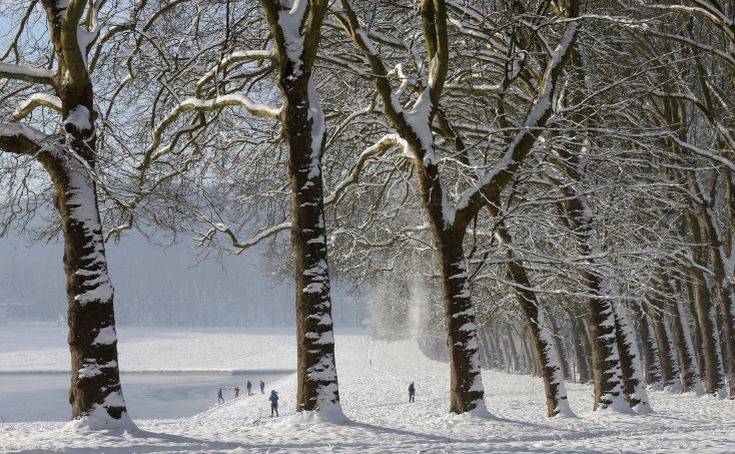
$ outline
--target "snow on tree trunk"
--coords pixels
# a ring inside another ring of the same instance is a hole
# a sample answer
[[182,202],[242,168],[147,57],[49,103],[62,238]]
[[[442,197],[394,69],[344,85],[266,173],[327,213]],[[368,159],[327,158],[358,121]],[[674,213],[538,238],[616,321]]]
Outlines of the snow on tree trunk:
[[586,333],[583,324],[584,322],[578,318],[575,314],[570,311],[570,321],[572,337],[572,342],[574,353],[575,366],[577,374],[577,381],[580,383],[588,383],[590,380],[590,369],[588,368],[587,359],[590,353],[585,348],[585,341]]
[[634,327],[632,323],[626,307],[620,303],[616,306],[616,327],[618,342],[618,346],[621,357],[621,366],[623,375],[624,395],[630,406],[633,410],[639,413],[648,413],[652,411],[643,382],[642,367],[639,355]]
[[68,321],[69,329],[68,343],[70,348],[72,372],[69,400],[72,407],[73,427],[93,430],[108,429],[131,429],[136,428],[127,413],[120,382],[115,322],[113,305],[114,291],[109,277],[97,200],[96,185],[90,173],[94,164],[95,133],[90,111],[80,104],[67,112],[64,121],[66,136],[58,154],[43,164],[53,179],[55,191],[55,204],[60,214],[64,239],[64,266],[67,278]]
[[632,308],[636,317],[639,321],[639,330],[644,360],[644,377],[646,386],[656,390],[661,388],[661,380],[658,355],[658,350],[655,338],[653,334],[653,328],[649,317],[641,308],[638,303],[633,303]]
[[559,415],[568,416],[573,414],[568,402],[564,382],[564,375],[557,351],[557,346],[544,319],[544,314],[540,306],[536,293],[531,290],[532,287],[527,273],[521,261],[515,256],[511,234],[507,229],[501,220],[495,231],[500,243],[505,246],[506,266],[508,279],[515,284],[514,290],[519,304],[526,319],[530,339],[533,344],[534,362],[530,357],[528,361],[539,364],[537,369],[543,380],[546,394],[547,408],[547,415],[551,417]]
[[64,262],[67,280],[69,339],[72,364],[71,388],[69,397],[76,426],[94,429],[129,429],[134,427],[127,414],[120,383],[113,302],[114,292],[109,276],[97,204],[95,185],[83,165],[70,158],[66,174],[56,177],[57,194],[62,221],[65,243]]
[[[594,397],[593,410],[598,411],[611,409],[616,411],[625,412],[629,411],[629,407],[623,396],[621,365],[617,342],[617,336],[615,328],[615,318],[612,305],[609,301],[601,298],[590,298],[588,302],[589,310],[589,327],[592,340],[593,361]],[[595,283],[587,288],[597,288]]]
[[675,341],[675,346],[678,357],[680,374],[681,388],[682,392],[686,392],[697,389],[700,386],[698,373],[695,361],[694,349],[689,327],[689,318],[681,297],[677,297],[671,306],[673,332]]
[[651,320],[657,343],[661,378],[661,384],[664,389],[672,389],[678,381],[676,371],[677,368],[671,347],[670,338],[660,304],[654,304],[654,307],[648,310]]
[[291,239],[293,252],[296,289],[297,359],[297,412],[314,412],[315,417],[336,422],[344,419],[340,403],[335,359],[331,294],[324,213],[321,157],[325,139],[325,117],[316,93],[311,70],[318,40],[323,3],[298,0],[291,4],[287,2],[264,2],[271,29],[276,41],[276,51],[279,70],[279,84],[284,102],[282,133],[289,150],[288,168],[291,188]]
[[461,241],[450,240],[437,245],[439,249],[447,330],[447,344],[450,356],[450,367],[451,393],[450,412],[459,414],[469,412],[486,413],[478,350],[477,329],[475,323],[475,311],[471,303],[468,276]]
[[569,366],[566,353],[564,346],[562,333],[560,331],[554,319],[549,316],[548,318],[552,332],[557,353],[559,359],[559,363],[565,380],[573,379]]
[[[704,378],[705,393],[709,395],[717,395],[724,385],[723,380],[724,375],[721,357],[718,344],[717,326],[714,320],[714,309],[706,278],[701,269],[694,268],[694,304],[696,311],[696,319],[701,333],[702,351],[705,371]],[[687,218],[688,227],[694,243],[698,245],[704,241],[699,220],[694,214],[688,213]],[[696,263],[703,266],[705,261],[704,247],[694,246],[694,258]]]

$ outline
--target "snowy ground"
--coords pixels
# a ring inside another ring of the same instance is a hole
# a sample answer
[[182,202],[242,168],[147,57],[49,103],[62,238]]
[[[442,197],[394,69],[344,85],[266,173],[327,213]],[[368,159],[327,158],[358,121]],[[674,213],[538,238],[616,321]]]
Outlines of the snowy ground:
[[[336,335],[338,366],[343,407],[351,422],[343,425],[297,426],[292,421],[295,379],[292,374],[270,385],[281,393],[282,417],[267,418],[268,402],[261,396],[236,399],[189,418],[164,420],[137,420],[140,432],[120,434],[78,434],[64,427],[64,423],[32,423],[0,424],[0,451],[32,450],[128,452],[197,451],[272,452],[600,452],[735,452],[735,402],[684,395],[652,393],[651,398],[656,414],[641,416],[590,416],[591,391],[588,386],[569,384],[568,389],[575,418],[546,419],[543,388],[539,379],[487,371],[484,375],[488,406],[493,417],[483,420],[458,420],[448,417],[448,366],[425,359],[411,341],[388,343],[370,341],[362,335]],[[252,369],[254,364],[271,369],[294,369],[293,338],[285,333],[270,335],[229,330],[221,334],[212,330],[168,330],[156,335],[123,328],[120,333],[122,368],[195,369]],[[60,355],[61,347],[51,347],[37,340],[25,352],[14,338],[2,333],[9,327],[0,327],[0,369],[51,370],[64,364],[53,357]],[[417,382],[417,403],[406,404],[405,388],[411,380]],[[182,343],[174,349],[175,339]]]

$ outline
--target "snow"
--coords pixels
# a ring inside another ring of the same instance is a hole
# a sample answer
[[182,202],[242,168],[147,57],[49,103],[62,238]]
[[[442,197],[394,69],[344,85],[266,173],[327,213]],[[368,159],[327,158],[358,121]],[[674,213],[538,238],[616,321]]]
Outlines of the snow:
[[51,138],[51,137],[39,130],[27,125],[20,123],[0,123],[0,137],[24,137],[36,144],[41,144]]
[[298,77],[301,73],[302,69],[301,67],[303,63],[301,59],[303,52],[304,40],[301,34],[301,27],[308,4],[308,0],[294,0],[289,11],[280,11],[278,21],[282,31],[286,47],[287,57],[290,61],[294,62],[294,76]]
[[42,78],[49,79],[55,77],[55,71],[31,66],[0,63],[0,73],[4,73],[13,76],[25,76],[35,78]]
[[[189,418],[137,421],[138,429],[92,432],[90,427],[60,422],[0,423],[0,449],[10,451],[25,450],[131,452],[347,452],[380,453],[419,452],[696,452],[701,453],[732,452],[735,447],[735,402],[686,394],[677,395],[652,391],[649,396],[657,413],[643,415],[591,414],[592,400],[590,385],[567,383],[570,406],[579,417],[546,418],[543,384],[539,378],[484,370],[487,409],[469,415],[449,416],[449,366],[423,357],[413,340],[390,342],[374,341],[361,334],[336,334],[336,350],[340,368],[340,397],[346,420],[332,419],[333,414],[307,414],[294,417],[296,375],[290,375],[267,386],[279,392],[281,417],[270,419],[267,396],[240,397]],[[119,328],[122,368],[139,366],[232,369],[249,363],[254,367],[276,366],[293,370],[295,362],[294,334],[228,329]],[[68,351],[63,358],[64,328],[45,325],[0,325],[0,366],[3,370],[48,368],[50,359],[68,365]],[[413,380],[417,387],[416,402],[408,405],[406,386]]]
[[321,150],[324,139],[325,131],[325,116],[314,85],[313,77],[310,76],[307,89],[308,93],[308,100],[309,104],[308,117],[311,121],[311,158],[309,175],[308,176],[310,180],[321,176],[321,163],[320,165]]
[[57,96],[45,93],[35,93],[18,106],[13,115],[17,116],[26,110],[36,105],[43,105],[54,109],[58,111],[62,111],[62,105],[61,100]]
[[64,123],[73,125],[77,130],[82,131],[88,131],[92,129],[92,124],[90,111],[84,106],[80,105],[70,111],[65,120]]
[[[67,193],[70,216],[74,221],[84,232],[85,238],[88,243],[84,249],[92,251],[85,258],[85,267],[75,271],[77,275],[84,276],[84,291],[74,296],[75,301],[84,306],[92,302],[105,303],[112,299],[114,291],[107,269],[107,262],[104,252],[104,245],[101,234],[101,226],[97,206],[94,184],[88,170],[80,158],[72,157],[68,164],[70,168],[68,176],[69,179]],[[83,107],[78,107],[72,111],[66,120],[81,129],[91,129],[91,123],[85,123],[84,118],[89,119],[89,111]]]

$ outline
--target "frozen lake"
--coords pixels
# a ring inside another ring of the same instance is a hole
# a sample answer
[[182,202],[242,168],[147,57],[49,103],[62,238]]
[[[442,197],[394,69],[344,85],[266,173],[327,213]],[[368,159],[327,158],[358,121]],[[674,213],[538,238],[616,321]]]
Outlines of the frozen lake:
[[[189,417],[216,405],[218,388],[225,388],[223,395],[227,401],[234,397],[233,387],[240,386],[242,395],[246,394],[245,384],[248,379],[252,382],[255,395],[248,398],[267,400],[267,395],[259,395],[258,383],[262,379],[266,384],[266,394],[269,390],[268,385],[292,372],[285,370],[270,370],[266,371],[237,371],[233,373],[222,371],[205,372],[195,371],[123,373],[121,379],[128,410],[133,419],[157,419]],[[65,421],[70,418],[71,408],[68,402],[69,375],[65,373],[43,372],[0,372],[0,422],[59,421]]]

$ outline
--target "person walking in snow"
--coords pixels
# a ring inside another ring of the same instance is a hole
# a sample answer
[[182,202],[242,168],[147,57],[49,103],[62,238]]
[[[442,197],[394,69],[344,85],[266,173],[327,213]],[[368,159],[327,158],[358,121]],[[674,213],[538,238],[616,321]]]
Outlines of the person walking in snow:
[[249,396],[253,395],[252,394],[251,390],[252,388],[252,384],[249,380],[246,382],[247,394]]
[[278,401],[279,397],[276,391],[272,389],[270,396],[269,395],[269,400],[271,403],[271,417],[274,417],[273,416],[274,411],[277,417],[279,416],[278,409]]
[[218,391],[218,403],[224,403],[225,401],[223,397],[223,388],[220,388]]
[[415,400],[415,387],[414,382],[411,382],[408,388],[409,398],[409,403],[413,403]]
[[234,396],[235,398],[239,397],[240,391],[240,389],[237,385],[234,389]]
[[264,393],[265,384],[263,380],[260,380],[260,383],[259,383],[261,394],[265,394]]

